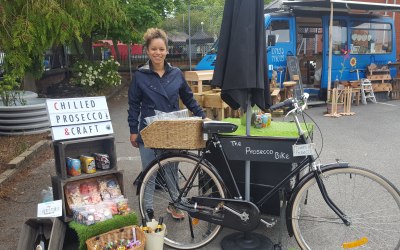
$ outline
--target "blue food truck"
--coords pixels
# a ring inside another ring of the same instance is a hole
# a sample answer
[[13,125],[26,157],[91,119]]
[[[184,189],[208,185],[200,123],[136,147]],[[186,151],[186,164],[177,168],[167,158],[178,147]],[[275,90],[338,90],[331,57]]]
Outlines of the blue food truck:
[[[330,18],[329,1],[304,1],[312,6],[297,6],[290,3],[303,1],[287,1],[286,8],[274,9],[273,13],[265,14],[267,57],[269,79],[274,78],[277,83],[278,87],[282,87],[282,83],[288,80],[287,67],[287,60],[290,56],[295,57],[298,63],[300,78],[304,91],[319,95],[320,98],[326,98],[326,90],[331,86],[333,87],[334,81],[348,81],[355,80],[359,77],[365,77],[365,69],[372,63],[380,67],[396,61],[396,38],[394,22],[390,16],[382,16],[382,12],[376,14],[370,10],[384,10],[389,7],[391,11],[399,11],[400,6],[395,7],[382,4],[366,3],[360,7],[356,5],[357,12],[353,11],[348,3],[344,7],[338,3],[334,5],[332,28],[332,52],[329,56],[330,41],[329,36]],[[195,70],[209,70],[214,68],[218,47],[217,42],[208,54],[196,65]],[[328,86],[329,58],[332,57],[331,76],[331,85]],[[389,67],[392,78],[396,75],[396,67]],[[331,0],[331,2],[347,2]],[[369,10],[363,12],[363,7]],[[326,4],[320,6],[316,3]]]

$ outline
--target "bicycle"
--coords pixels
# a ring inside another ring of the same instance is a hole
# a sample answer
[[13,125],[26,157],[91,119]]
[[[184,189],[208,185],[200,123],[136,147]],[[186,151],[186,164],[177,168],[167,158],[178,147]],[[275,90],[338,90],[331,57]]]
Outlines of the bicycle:
[[[259,207],[285,186],[294,178],[296,178],[293,188],[286,192],[286,224],[289,235],[294,236],[301,249],[330,249],[362,247],[364,249],[400,249],[400,191],[385,178],[369,170],[351,166],[343,161],[321,166],[315,149],[310,152],[303,152],[303,160],[284,178],[262,198],[258,202],[254,203],[242,199],[220,140],[220,133],[228,133],[237,129],[235,124],[220,122],[204,122],[202,131],[209,136],[205,147],[197,154],[185,151],[169,152],[158,156],[139,177],[137,191],[141,216],[146,216],[145,197],[149,197],[146,192],[150,189],[154,205],[154,213],[164,217],[164,222],[167,226],[166,244],[176,249],[193,249],[202,247],[214,239],[223,226],[246,232],[254,230],[260,223],[271,226],[270,222],[261,218]],[[312,139],[302,128],[298,116],[303,113],[307,104],[308,94],[304,94],[299,100],[289,99],[272,106],[271,109],[286,107],[293,108],[287,113],[293,116],[299,136],[298,140],[299,144],[309,145]],[[226,163],[226,170],[235,186],[229,190],[213,165],[204,158],[208,150],[213,144],[221,152]],[[186,219],[176,220],[168,216],[167,207],[172,204],[186,213]],[[166,184],[165,178],[170,178],[168,183],[175,183],[174,192]],[[162,188],[154,191],[154,184],[158,184]],[[179,171],[171,168],[178,165]],[[171,170],[176,174],[165,174]]]

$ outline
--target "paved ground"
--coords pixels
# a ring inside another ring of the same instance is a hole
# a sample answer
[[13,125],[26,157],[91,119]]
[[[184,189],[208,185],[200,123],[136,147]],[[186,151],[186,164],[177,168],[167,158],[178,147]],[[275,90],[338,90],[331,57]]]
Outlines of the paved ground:
[[[324,163],[332,162],[336,159],[342,159],[348,161],[354,165],[362,166],[373,170],[385,176],[398,187],[400,187],[399,163],[398,158],[398,148],[400,144],[400,131],[399,127],[400,121],[400,101],[390,101],[385,103],[362,105],[354,107],[355,116],[336,118],[328,118],[323,116],[326,107],[313,107],[308,110],[309,115],[316,121],[322,131],[324,142],[321,158]],[[41,164],[32,166],[22,174],[5,184],[10,191],[9,196],[12,201],[0,199],[0,250],[15,249],[17,244],[21,227],[27,217],[34,217],[36,213],[36,205],[40,198],[40,190],[51,184],[51,175],[55,175],[54,160],[51,155],[50,159]],[[118,168],[124,171],[124,182],[126,195],[129,199],[131,207],[137,211],[137,198],[131,183],[140,171],[140,161],[138,151],[130,146],[129,139],[129,132],[127,124],[127,99],[126,88],[120,93],[108,102],[115,133],[118,161]],[[274,242],[278,241],[279,226],[270,229],[260,228],[256,231],[268,237]],[[203,249],[221,249],[220,244],[222,238],[234,232],[228,229],[223,229],[222,233],[210,244]],[[283,234],[284,249],[299,249],[294,239],[289,238],[284,229]],[[321,136],[315,133],[317,145],[321,146]]]

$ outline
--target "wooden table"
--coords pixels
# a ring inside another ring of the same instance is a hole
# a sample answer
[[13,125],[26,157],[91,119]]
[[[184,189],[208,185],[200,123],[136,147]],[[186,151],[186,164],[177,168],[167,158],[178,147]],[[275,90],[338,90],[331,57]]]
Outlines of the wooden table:
[[213,70],[202,70],[200,71],[185,71],[184,76],[185,76],[185,80],[191,85],[192,84],[196,84],[197,86],[197,91],[193,91],[199,94],[202,94],[203,92],[203,86],[202,82],[208,80],[212,80],[213,76]]
[[296,87],[297,82],[295,81],[285,81],[287,82],[283,82],[283,85],[285,90],[284,94],[285,92],[285,99],[287,99],[293,97],[293,92],[295,85]]

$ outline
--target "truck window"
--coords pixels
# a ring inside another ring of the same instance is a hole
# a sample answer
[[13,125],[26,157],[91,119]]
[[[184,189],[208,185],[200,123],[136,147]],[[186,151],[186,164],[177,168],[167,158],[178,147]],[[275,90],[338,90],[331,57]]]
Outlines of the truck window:
[[289,22],[287,21],[289,20],[272,20],[270,25],[267,27],[266,31],[266,35],[268,38],[268,35],[275,35],[276,37],[276,43],[281,42],[290,42]]
[[352,54],[379,54],[392,52],[392,31],[390,23],[375,23],[360,21],[356,21],[358,22],[353,22],[351,29],[351,42],[350,46]]
[[346,50],[348,49],[347,46],[347,26],[346,21],[342,20],[334,20],[333,22],[332,37],[332,48],[333,54],[337,55],[341,55],[347,53]]

